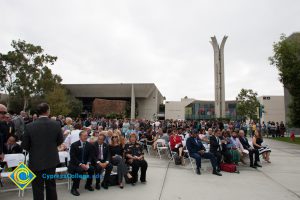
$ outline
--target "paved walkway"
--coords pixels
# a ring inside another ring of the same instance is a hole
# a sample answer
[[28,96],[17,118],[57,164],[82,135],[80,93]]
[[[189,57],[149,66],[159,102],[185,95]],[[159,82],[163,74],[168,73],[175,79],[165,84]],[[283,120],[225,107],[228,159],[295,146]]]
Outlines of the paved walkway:
[[[244,166],[240,166],[240,174],[232,174],[223,172],[222,178],[211,174],[211,168],[208,162],[203,162],[203,168],[202,175],[199,176],[193,173],[190,165],[182,166],[175,166],[173,162],[169,163],[166,158],[160,159],[154,156],[147,156],[147,160],[149,164],[147,175],[148,184],[143,184],[139,183],[135,186],[128,185],[122,190],[117,187],[111,187],[107,190],[101,189],[100,191],[88,192],[82,188],[84,184],[81,184],[80,197],[73,197],[67,190],[67,185],[62,185],[58,186],[58,192],[59,200],[84,199],[92,200],[105,199],[112,200],[116,199],[133,200],[196,200],[201,199],[206,200],[230,200],[234,199],[253,200],[259,199],[264,200],[300,200],[300,145],[295,145],[266,139],[266,143],[270,145],[272,149],[271,159],[272,163],[270,164],[263,162],[263,167],[257,170]],[[0,193],[0,200],[22,199],[27,200],[32,199],[31,190],[26,190],[24,198],[17,198],[17,192]]]

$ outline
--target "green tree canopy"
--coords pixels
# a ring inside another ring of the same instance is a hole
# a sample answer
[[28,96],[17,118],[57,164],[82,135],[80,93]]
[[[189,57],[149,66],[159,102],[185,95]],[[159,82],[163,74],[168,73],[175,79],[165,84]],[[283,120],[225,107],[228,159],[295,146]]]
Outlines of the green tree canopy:
[[15,95],[22,97],[23,101],[23,111],[27,108],[30,97],[37,94],[41,95],[48,91],[52,91],[55,85],[60,83],[62,79],[57,75],[53,75],[49,66],[54,64],[57,59],[58,58],[44,53],[44,51],[41,46],[36,46],[25,41],[19,40],[17,41],[13,40],[11,45],[14,50],[10,51],[6,54],[0,54],[0,69],[1,67],[0,79],[2,88],[10,95],[8,96]]
[[240,92],[236,98],[237,102],[237,114],[242,117],[244,118],[257,119],[257,106],[258,108],[260,104],[257,98],[257,93],[255,92],[251,89],[246,89],[242,88]]
[[46,100],[48,103],[50,107],[51,116],[52,115],[56,116],[60,115],[64,115],[64,116],[68,115],[71,111],[69,104],[68,98],[66,90],[62,87],[60,86],[56,86],[53,90],[53,91],[48,93],[46,96]]
[[273,47],[274,55],[269,58],[271,65],[275,65],[279,72],[279,80],[283,83],[284,87],[288,90],[292,97],[291,102],[289,106],[289,125],[296,127],[300,127],[300,33],[295,33],[288,37],[284,36],[286,35],[281,35],[279,42],[274,43]]

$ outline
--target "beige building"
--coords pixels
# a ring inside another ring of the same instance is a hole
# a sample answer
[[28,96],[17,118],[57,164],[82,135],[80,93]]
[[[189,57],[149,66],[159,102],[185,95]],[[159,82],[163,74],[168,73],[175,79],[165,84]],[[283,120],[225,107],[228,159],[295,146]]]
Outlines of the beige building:
[[261,96],[257,98],[259,99],[260,104],[264,106],[264,113],[262,113],[262,116],[261,121],[267,122],[270,121],[279,122],[283,121],[285,124],[286,120],[285,111],[285,107],[284,96]]
[[195,101],[195,99],[187,98],[182,98],[181,101],[166,101],[165,104],[165,119],[174,119],[172,120],[181,119],[185,119],[185,107],[194,101]]

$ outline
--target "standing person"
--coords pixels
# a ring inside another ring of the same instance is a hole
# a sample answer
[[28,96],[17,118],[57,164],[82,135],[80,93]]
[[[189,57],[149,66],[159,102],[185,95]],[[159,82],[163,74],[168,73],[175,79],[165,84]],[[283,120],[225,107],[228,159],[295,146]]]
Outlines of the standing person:
[[284,121],[281,121],[279,129],[280,131],[280,136],[283,137],[284,137],[284,134],[286,130],[285,126],[283,122]]
[[55,179],[51,179],[47,180],[42,178],[42,175],[45,174],[54,175],[56,167],[60,162],[57,147],[63,143],[63,137],[60,125],[55,121],[49,120],[50,110],[50,106],[46,103],[40,103],[37,108],[37,112],[40,118],[35,121],[26,125],[22,145],[23,149],[29,151],[29,167],[36,176],[32,183],[32,187],[33,195],[34,200],[40,200],[44,199],[44,185],[46,185],[46,200],[56,200],[57,198],[56,186]]
[[15,134],[18,138],[18,140],[22,140],[23,135],[24,133],[25,123],[24,119],[26,116],[26,114],[23,110],[22,112],[21,110],[20,115],[13,119],[13,121],[15,128]]
[[0,160],[1,162],[4,158],[3,147],[4,149],[4,138],[6,134],[5,133],[5,116],[7,113],[7,108],[2,104],[0,104]]
[[15,136],[15,132],[14,123],[12,122],[12,118],[10,114],[8,112],[5,116],[5,118],[7,126],[7,133],[8,131],[7,139],[11,136]]

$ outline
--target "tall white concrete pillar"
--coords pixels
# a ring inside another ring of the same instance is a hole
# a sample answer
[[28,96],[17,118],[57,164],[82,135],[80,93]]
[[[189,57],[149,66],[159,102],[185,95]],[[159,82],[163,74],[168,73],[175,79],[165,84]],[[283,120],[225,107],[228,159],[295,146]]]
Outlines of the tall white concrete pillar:
[[135,119],[135,97],[134,86],[132,83],[131,94],[131,119]]
[[225,88],[224,67],[224,49],[225,43],[228,37],[229,36],[224,36],[223,38],[220,47],[215,36],[211,38],[210,44],[211,43],[212,44],[214,51],[214,70],[215,90],[215,114],[217,118],[221,118],[220,117],[224,118],[225,116]]

